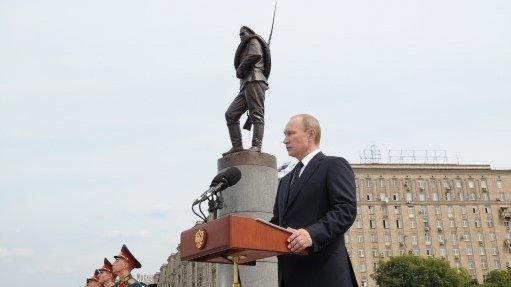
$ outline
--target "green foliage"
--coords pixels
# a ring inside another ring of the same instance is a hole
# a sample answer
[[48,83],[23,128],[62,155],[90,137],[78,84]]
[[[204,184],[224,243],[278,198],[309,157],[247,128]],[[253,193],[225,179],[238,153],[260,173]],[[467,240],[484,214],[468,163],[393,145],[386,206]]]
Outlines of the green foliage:
[[467,270],[451,268],[448,262],[444,260],[432,258],[428,258],[411,255],[405,255],[392,258],[385,262],[381,262],[372,277],[380,287],[462,287],[477,286],[477,281],[471,280]]
[[486,282],[482,285],[480,286],[487,287],[511,287],[511,274],[509,271],[501,270],[494,270],[490,272],[489,277]]

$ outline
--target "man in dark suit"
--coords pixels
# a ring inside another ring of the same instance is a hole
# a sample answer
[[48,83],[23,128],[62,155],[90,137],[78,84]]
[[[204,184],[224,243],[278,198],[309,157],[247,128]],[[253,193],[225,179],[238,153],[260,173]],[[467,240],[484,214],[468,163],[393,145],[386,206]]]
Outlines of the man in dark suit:
[[348,162],[341,157],[325,156],[319,149],[321,134],[319,123],[314,117],[306,114],[291,117],[284,130],[285,137],[284,142],[289,155],[295,158],[299,161],[293,170],[280,180],[271,222],[292,231],[291,235],[288,239],[288,247],[292,252],[297,253],[307,250],[308,255],[291,254],[278,256],[279,280],[279,287],[331,287],[357,286],[356,280],[350,260],[345,247],[344,234],[350,227],[356,218],[356,196],[354,174]]

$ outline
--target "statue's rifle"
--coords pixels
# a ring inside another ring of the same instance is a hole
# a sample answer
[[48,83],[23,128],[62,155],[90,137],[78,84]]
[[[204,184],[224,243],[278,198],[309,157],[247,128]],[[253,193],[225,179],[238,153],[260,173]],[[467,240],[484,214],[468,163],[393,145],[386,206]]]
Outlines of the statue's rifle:
[[275,3],[273,17],[272,21],[271,30],[268,41],[268,46],[270,46],[270,44],[273,32],[275,18],[277,5],[277,0]]
[[[271,29],[268,41],[268,46],[270,46],[272,36],[273,32],[274,25],[276,12],[277,5],[277,1],[276,1],[274,6],[274,10],[272,22]],[[243,129],[250,131],[252,126],[252,121],[248,111],[247,112],[247,119],[244,124],[243,127]]]

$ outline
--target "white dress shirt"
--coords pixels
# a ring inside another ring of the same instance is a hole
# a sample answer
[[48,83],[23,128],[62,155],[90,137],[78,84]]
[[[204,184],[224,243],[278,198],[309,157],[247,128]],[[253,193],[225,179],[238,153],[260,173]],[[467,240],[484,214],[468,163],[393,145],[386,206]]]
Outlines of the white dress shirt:
[[301,176],[303,172],[312,158],[321,151],[319,148],[315,150],[306,155],[301,161],[303,165],[303,166],[299,173],[299,176]]

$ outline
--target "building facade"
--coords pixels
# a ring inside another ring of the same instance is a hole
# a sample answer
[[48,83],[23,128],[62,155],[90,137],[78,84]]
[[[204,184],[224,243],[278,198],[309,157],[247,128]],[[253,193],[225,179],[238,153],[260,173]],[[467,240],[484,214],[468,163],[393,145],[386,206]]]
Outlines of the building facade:
[[480,282],[494,269],[505,269],[511,267],[511,233],[509,225],[511,218],[511,170],[495,170],[486,165],[388,164],[352,164],[356,176],[357,196],[357,219],[345,236],[346,244],[360,286],[377,286],[370,277],[381,260],[385,260],[392,256],[411,253],[416,255],[442,258],[449,261],[451,266],[466,268],[472,276]]
[[217,268],[216,264],[181,261],[179,251],[171,254],[167,257],[167,262],[161,266],[159,272],[155,274],[155,280],[158,287],[216,287]]

